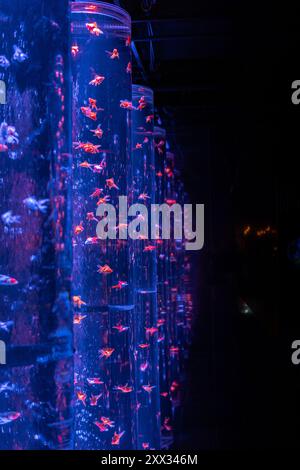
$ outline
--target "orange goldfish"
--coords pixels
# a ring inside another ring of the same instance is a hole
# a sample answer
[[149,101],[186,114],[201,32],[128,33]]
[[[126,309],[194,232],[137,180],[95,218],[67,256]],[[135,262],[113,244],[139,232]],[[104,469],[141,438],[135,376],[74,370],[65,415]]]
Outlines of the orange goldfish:
[[102,394],[96,396],[94,395],[92,395],[90,399],[90,405],[93,406],[97,406],[99,400],[102,396]]
[[93,423],[99,428],[100,432],[104,432],[108,431],[108,427],[103,423],[96,421]]
[[75,325],[77,325],[75,324],[80,325],[83,320],[88,316],[85,315],[75,314],[73,318],[73,324]]
[[100,75],[95,74],[94,79],[89,82],[90,85],[94,86],[98,86],[102,84],[105,79],[105,77]]
[[74,229],[74,234],[77,235],[81,234],[84,230],[83,223],[82,220],[79,225],[77,225]]
[[107,53],[110,57],[110,59],[114,60],[115,59],[119,59],[119,53],[118,49],[114,48],[112,52],[108,51],[106,51]]
[[98,26],[96,22],[91,22],[93,23],[86,23],[86,27],[91,34],[94,35],[99,36],[105,33],[103,33],[103,32]]
[[89,221],[97,221],[98,223],[98,220],[95,216],[93,212],[88,212],[87,215],[86,219]]
[[86,161],[82,162],[80,165],[79,163],[79,167],[89,169],[92,171],[93,171],[93,165],[89,163]]
[[114,445],[118,445],[120,444],[120,440],[125,433],[125,431],[124,431],[120,433],[118,433],[114,432],[114,436],[112,438],[111,444]]
[[99,270],[98,268],[98,273],[108,275],[106,274],[110,274],[114,272],[113,271],[107,264],[103,266],[98,266]]
[[151,252],[157,249],[156,248],[155,246],[148,245],[150,246],[145,247],[143,251],[146,252]]
[[100,124],[96,129],[92,130],[89,131],[92,132],[96,138],[97,137],[99,139],[101,139],[103,136],[103,131],[100,126]]
[[93,111],[92,111],[90,107],[81,107],[81,110],[84,115],[90,119],[94,121],[98,120],[97,119],[97,112]]
[[104,197],[99,199],[97,203],[97,206],[99,206],[103,204],[105,204],[110,201],[110,197],[108,196],[104,196]]
[[150,336],[154,335],[157,331],[158,333],[158,328],[152,327],[150,328],[145,328],[146,330],[146,334],[150,334]]
[[86,405],[86,399],[87,397],[85,393],[81,391],[79,391],[78,390],[77,395],[78,400],[82,402],[85,407]]
[[154,118],[154,115],[148,115],[146,118],[146,123],[151,123]]
[[79,46],[77,45],[72,45],[71,49],[71,53],[73,57],[76,57],[78,55],[79,51]]
[[112,328],[117,330],[120,333],[127,331],[129,328],[129,327],[121,325],[116,325],[118,326],[113,326]]
[[129,62],[126,68],[126,72],[129,74],[133,73],[132,72],[132,66],[131,62]]
[[96,198],[101,197],[99,196],[103,193],[103,189],[99,188],[96,188],[94,192],[89,196],[92,198]]
[[89,385],[103,385],[101,384],[105,383],[98,378],[88,378],[87,381]]
[[133,103],[127,100],[121,100],[120,103],[120,107],[124,109],[132,110],[135,109],[132,104]]
[[115,389],[117,391],[121,391],[123,393],[131,393],[133,390],[133,388],[129,386],[127,384],[123,386],[116,386]]
[[150,394],[154,388],[157,388],[154,386],[152,386],[149,384],[147,385],[142,386],[142,387],[146,392]]
[[82,305],[86,305],[86,304],[81,298],[81,296],[73,296],[72,298],[74,306],[78,308],[81,308]]
[[105,357],[103,358],[107,359],[112,355],[115,350],[114,348],[105,348],[100,350],[100,358]]
[[128,286],[128,283],[124,281],[118,281],[117,285],[112,286],[112,289],[121,290],[127,286]]
[[114,189],[119,189],[119,187],[115,184],[114,179],[115,178],[111,178],[106,180],[106,185],[107,185],[109,189],[116,188]]
[[146,100],[144,96],[142,96],[139,101],[139,105],[138,105],[137,109],[141,111],[142,110],[147,106],[147,104]]
[[109,418],[105,417],[102,417],[100,418],[103,424],[112,428],[113,426],[114,428],[114,424],[115,424],[113,420],[112,422]]

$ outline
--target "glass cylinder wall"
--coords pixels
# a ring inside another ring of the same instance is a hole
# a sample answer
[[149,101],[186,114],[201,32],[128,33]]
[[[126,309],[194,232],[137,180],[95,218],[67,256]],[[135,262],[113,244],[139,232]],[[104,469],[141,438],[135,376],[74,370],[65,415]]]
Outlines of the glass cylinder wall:
[[129,254],[127,240],[119,236],[124,225],[116,219],[113,225],[109,240],[98,239],[96,228],[106,211],[99,213],[108,203],[114,206],[117,215],[120,207],[119,196],[127,196],[127,179],[130,166],[132,94],[131,71],[131,50],[130,45],[131,21],[127,13],[117,6],[100,2],[73,2],[72,7],[72,27],[73,125],[73,148],[74,156],[73,181],[73,204],[74,222],[73,233],[74,255],[72,283],[75,341],[76,449],[134,449],[133,421],[134,405],[132,392],[133,388],[133,310],[132,287],[129,277]]
[[155,164],[154,141],[154,106],[152,89],[134,84],[132,98],[133,103],[132,124],[132,201],[137,211],[140,223],[134,236],[136,239],[132,241],[132,275],[134,290],[135,316],[134,329],[135,365],[135,388],[134,393],[136,404],[136,412],[135,421],[138,449],[160,449],[160,414],[158,342],[160,333],[157,323],[157,268],[156,241],[151,241],[149,233],[144,233],[143,227],[150,226],[151,205],[155,203]]
[[0,9],[1,42],[0,63],[0,259],[0,341],[2,347],[0,374],[0,449],[10,450],[67,449],[72,447],[72,420],[71,403],[73,392],[73,372],[72,319],[69,287],[71,270],[71,234],[70,205],[71,141],[69,108],[69,1],[37,0],[8,1],[1,0]]

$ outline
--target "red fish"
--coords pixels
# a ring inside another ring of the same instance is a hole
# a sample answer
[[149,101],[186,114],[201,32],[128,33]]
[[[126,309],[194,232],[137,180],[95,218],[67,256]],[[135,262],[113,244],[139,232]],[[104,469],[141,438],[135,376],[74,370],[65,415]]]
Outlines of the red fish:
[[101,358],[105,357],[103,358],[107,359],[112,355],[115,350],[114,348],[104,348],[100,350],[100,358]]
[[150,336],[154,335],[157,331],[158,333],[158,328],[152,327],[150,328],[146,328],[146,334],[150,334]]
[[104,382],[100,380],[101,379],[94,377],[96,378],[88,378],[87,381],[89,385],[102,385]]
[[107,265],[102,266],[98,266],[98,271],[97,271],[98,273],[107,275],[113,273],[113,271],[111,267],[106,264]]
[[103,189],[99,188],[96,188],[94,192],[89,196],[92,198],[96,198],[101,197],[99,196],[103,193]]
[[79,391],[78,390],[77,395],[78,400],[82,402],[85,407],[86,405],[86,399],[87,397],[85,393],[81,391]]
[[145,372],[147,369],[149,365],[149,363],[147,362],[143,363],[140,365],[140,370],[141,372]]
[[142,446],[144,450],[149,449],[149,443],[142,443]]
[[119,59],[119,53],[118,49],[114,48],[112,52],[108,51],[106,51],[107,53],[110,57],[110,59],[114,60],[115,59]]
[[106,185],[107,185],[109,189],[116,188],[114,189],[119,189],[119,187],[115,184],[114,179],[115,178],[111,178],[106,180]]
[[103,33],[103,32],[98,26],[96,22],[91,22],[93,23],[86,23],[86,27],[87,29],[92,35],[99,36],[105,33]]
[[114,424],[115,424],[113,420],[112,422],[109,418],[105,417],[102,417],[100,418],[103,424],[112,428],[113,426],[114,428]]
[[132,66],[131,62],[129,62],[126,68],[126,72],[129,74],[133,73],[132,72]]
[[117,330],[120,333],[127,331],[129,328],[129,327],[121,325],[115,325],[117,326],[113,326],[112,328]]
[[146,252],[151,252],[157,249],[156,248],[155,246],[148,245],[150,246],[145,247],[143,251]]
[[71,49],[71,53],[73,57],[76,57],[78,55],[79,51],[79,46],[77,45],[72,45]]
[[104,197],[99,199],[97,203],[97,206],[99,206],[103,204],[105,204],[110,201],[110,197],[108,196],[104,196]]
[[97,137],[99,139],[101,139],[103,136],[103,131],[99,125],[95,130],[90,130],[90,132],[92,132],[96,138]]
[[146,123],[151,123],[153,121],[154,117],[154,115],[149,115],[147,116],[146,117]]
[[150,394],[154,388],[157,388],[154,386],[152,386],[149,384],[147,385],[142,386],[142,387],[146,392]]
[[101,147],[101,145],[95,145],[89,142],[85,143],[77,142],[75,144],[74,142],[75,148],[76,149],[81,149],[85,151],[87,153],[93,154],[97,154],[100,153],[99,147],[100,149]]
[[[85,242],[85,245],[92,245],[97,244],[99,240],[98,237],[88,237]],[[97,220],[96,218],[95,220]]]
[[114,445],[118,445],[120,444],[120,440],[125,433],[125,431],[124,431],[120,433],[118,433],[114,432],[114,436],[112,438],[111,444]]
[[93,423],[99,428],[100,432],[104,432],[108,431],[109,428],[104,424],[100,422],[96,421]]
[[131,38],[129,35],[126,39],[125,45],[127,46],[125,47],[130,47],[131,45]]
[[94,395],[92,395],[90,399],[90,405],[93,406],[97,406],[99,400],[102,396],[102,394],[96,396]]
[[115,387],[115,390],[120,391],[123,393],[131,393],[133,390],[133,388],[128,386],[127,384],[124,386],[119,386]]
[[81,111],[85,116],[94,121],[98,120],[97,119],[97,112],[93,111],[92,111],[90,107],[81,107]]
[[139,105],[138,105],[137,109],[141,111],[142,110],[147,106],[147,104],[146,100],[144,96],[142,96],[139,101]]
[[83,320],[88,316],[85,315],[75,314],[73,318],[73,324],[76,325],[80,325]]
[[146,343],[147,344],[139,344],[139,347],[142,349],[146,349],[150,347],[150,345]]
[[78,308],[81,308],[82,305],[86,305],[86,304],[81,298],[81,296],[73,296],[72,298],[74,306]]
[[18,282],[15,278],[8,276],[4,275],[0,275],[0,285],[5,286],[10,286],[17,285],[18,283]]
[[135,109],[132,104],[133,103],[127,100],[121,100],[120,103],[120,107],[124,109],[132,110]]
[[121,290],[127,286],[128,286],[128,283],[124,281],[118,281],[118,283],[116,285],[112,286],[112,289]]
[[0,144],[0,152],[6,152],[8,150],[8,146],[4,144]]
[[163,424],[163,428],[167,431],[170,431],[168,432],[172,431],[173,428],[172,427],[169,423],[170,423],[170,418],[168,418],[166,417]]
[[74,234],[77,235],[81,234],[84,230],[83,223],[82,220],[79,225],[75,226],[74,230]]
[[86,219],[89,221],[97,221],[98,223],[98,220],[95,216],[93,212],[88,212],[87,215]]
[[105,77],[100,75],[95,74],[94,79],[89,82],[89,85],[96,86],[98,86],[102,84],[105,79]]
[[79,167],[89,169],[92,171],[93,171],[93,165],[89,163],[86,161],[82,162],[80,165],[79,163]]

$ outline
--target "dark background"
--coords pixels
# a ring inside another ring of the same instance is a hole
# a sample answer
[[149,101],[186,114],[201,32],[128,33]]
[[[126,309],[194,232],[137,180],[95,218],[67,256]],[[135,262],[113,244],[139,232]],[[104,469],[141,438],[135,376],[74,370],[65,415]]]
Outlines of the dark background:
[[[135,80],[154,88],[157,108],[176,154],[191,201],[206,204],[205,248],[196,258],[195,284],[198,293],[193,344],[189,366],[189,381],[182,415],[176,425],[176,447],[199,449],[261,449],[298,447],[300,440],[300,368],[291,364],[291,343],[300,337],[300,313],[299,309],[300,271],[292,254],[294,241],[300,238],[299,215],[299,175],[297,164],[300,157],[298,144],[300,108],[291,104],[291,83],[299,77],[300,11],[295,2],[254,1],[226,0],[143,0],[114,1],[132,14],[135,58],[134,63]],[[250,229],[249,235],[242,232],[248,225]]]

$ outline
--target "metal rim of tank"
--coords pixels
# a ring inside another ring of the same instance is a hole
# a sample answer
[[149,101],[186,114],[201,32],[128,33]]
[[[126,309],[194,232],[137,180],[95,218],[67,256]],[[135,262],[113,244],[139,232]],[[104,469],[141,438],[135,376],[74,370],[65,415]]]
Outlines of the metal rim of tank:
[[100,15],[104,17],[108,17],[117,21],[129,28],[131,27],[131,17],[127,11],[120,7],[114,4],[103,2],[99,0],[90,1],[90,2],[79,0],[71,0],[71,13],[83,13],[93,15]]
[[148,87],[146,87],[142,85],[137,84],[133,84],[132,87],[132,95],[133,99],[142,97],[143,95],[148,101],[153,102],[154,98],[154,93],[152,89]]

